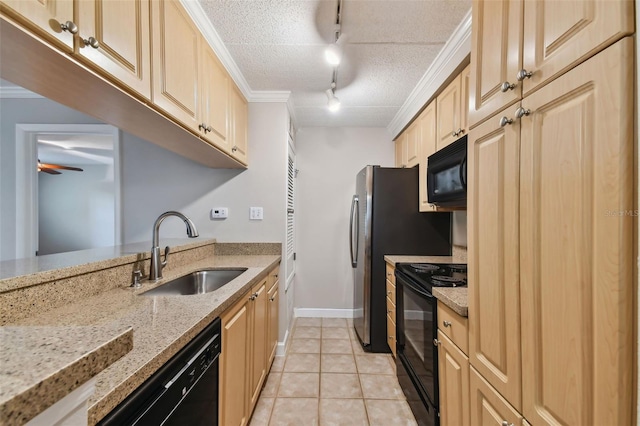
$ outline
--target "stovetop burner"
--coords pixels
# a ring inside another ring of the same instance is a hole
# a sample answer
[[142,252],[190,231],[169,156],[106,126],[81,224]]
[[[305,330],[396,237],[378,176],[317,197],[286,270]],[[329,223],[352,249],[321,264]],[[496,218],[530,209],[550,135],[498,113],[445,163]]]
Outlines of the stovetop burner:
[[410,277],[419,284],[430,291],[431,287],[458,287],[467,285],[467,264],[446,264],[424,263],[405,263],[397,265],[397,269]]
[[447,276],[441,276],[435,275],[430,277],[430,281],[433,286],[447,286],[454,287],[466,285],[466,279],[462,278]]

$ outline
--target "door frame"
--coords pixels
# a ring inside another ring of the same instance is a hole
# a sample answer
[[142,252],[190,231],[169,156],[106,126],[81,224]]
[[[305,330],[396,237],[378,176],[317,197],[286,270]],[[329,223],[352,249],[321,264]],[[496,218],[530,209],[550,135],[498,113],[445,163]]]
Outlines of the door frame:
[[113,143],[114,179],[114,203],[115,207],[114,218],[114,226],[115,230],[114,241],[115,245],[122,245],[122,210],[121,187],[121,133],[119,129],[113,126],[104,124],[31,124],[17,123],[15,129],[16,163],[16,208],[15,227],[16,231],[15,254],[16,259],[34,257],[38,246],[38,216],[37,137],[39,133],[91,134],[111,135]]

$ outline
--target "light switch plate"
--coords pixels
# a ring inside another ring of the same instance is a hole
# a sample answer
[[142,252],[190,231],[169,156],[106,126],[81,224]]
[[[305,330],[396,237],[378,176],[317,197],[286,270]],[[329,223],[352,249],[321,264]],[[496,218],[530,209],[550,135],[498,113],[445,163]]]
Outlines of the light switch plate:
[[250,220],[263,220],[263,208],[261,207],[250,207]]

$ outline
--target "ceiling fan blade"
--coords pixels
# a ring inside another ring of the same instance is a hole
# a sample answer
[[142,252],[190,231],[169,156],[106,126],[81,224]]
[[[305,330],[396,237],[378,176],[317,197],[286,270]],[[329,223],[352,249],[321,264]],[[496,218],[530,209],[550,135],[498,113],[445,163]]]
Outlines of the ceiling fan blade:
[[46,173],[54,175],[58,175],[62,173],[55,170],[48,168],[44,167],[40,167],[38,170]]
[[44,163],[40,163],[40,167],[43,167],[51,169],[57,169],[74,171],[78,171],[82,172],[84,170],[81,168],[56,164]]

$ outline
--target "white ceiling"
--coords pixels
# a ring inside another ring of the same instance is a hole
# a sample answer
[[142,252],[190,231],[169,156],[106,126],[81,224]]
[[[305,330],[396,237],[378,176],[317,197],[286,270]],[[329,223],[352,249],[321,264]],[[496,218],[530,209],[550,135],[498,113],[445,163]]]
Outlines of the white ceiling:
[[338,69],[336,95],[343,105],[337,113],[328,112],[325,92],[330,86],[333,69],[324,59],[324,48],[333,41],[338,0],[198,0],[206,14],[252,91],[291,91],[298,127],[334,126],[339,127],[387,127],[412,92],[448,39],[471,7],[470,0],[343,0],[341,32],[346,38],[342,62]]

